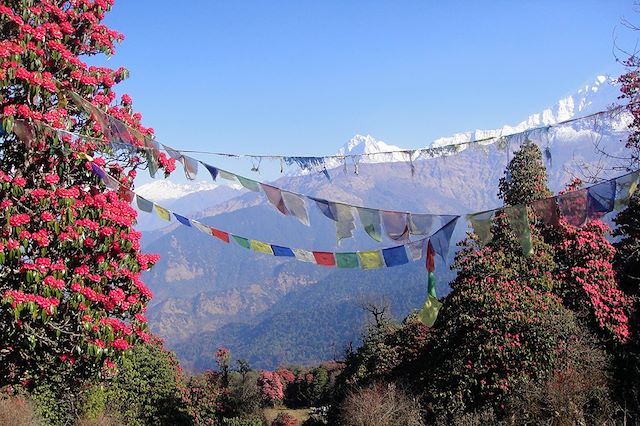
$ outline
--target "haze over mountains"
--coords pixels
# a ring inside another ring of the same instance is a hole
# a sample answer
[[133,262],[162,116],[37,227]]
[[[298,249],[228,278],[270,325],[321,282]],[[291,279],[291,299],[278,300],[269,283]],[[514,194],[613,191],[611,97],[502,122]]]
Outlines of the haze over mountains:
[[[366,319],[361,306],[368,303],[388,303],[394,316],[400,319],[424,302],[426,279],[422,262],[378,270],[338,270],[260,254],[218,240],[175,223],[163,227],[151,216],[141,212],[140,225],[146,250],[161,254],[161,260],[144,278],[155,294],[149,309],[150,326],[176,350],[185,367],[198,369],[211,367],[216,346],[227,345],[235,357],[246,359],[256,368],[272,368],[281,364],[305,364],[340,356],[344,347],[352,341],[356,345]],[[330,181],[321,173],[290,173],[275,181],[279,187],[332,200],[386,209],[431,213],[463,214],[499,206],[497,184],[511,153],[521,141],[513,138],[507,149],[496,149],[497,144],[478,144],[453,155],[434,158],[412,158],[413,172],[406,153],[371,136],[357,135],[338,150],[338,154],[398,151],[387,155],[363,157],[358,163],[358,174],[354,173],[354,164],[335,159],[328,163]],[[336,247],[334,224],[308,204],[311,227],[279,214],[262,195],[205,182],[177,186],[164,180],[139,187],[140,194],[166,207],[197,218],[206,224],[250,238],[290,247],[330,251],[365,250],[395,245],[390,239],[376,244],[358,226],[355,236]],[[558,192],[572,176],[586,172],[588,164],[602,163],[611,164],[611,158],[602,155],[601,150],[615,154],[620,149],[625,116],[613,115],[605,120],[581,122],[530,136],[550,154],[547,159],[551,189]],[[435,146],[513,133],[596,112],[617,101],[618,89],[609,79],[599,76],[596,81],[548,109],[510,127],[461,133],[434,141]],[[444,263],[438,263],[437,270],[439,295],[446,294],[448,281],[455,275]],[[465,234],[465,220],[460,219],[452,245]],[[236,170],[241,174],[252,177],[248,171]]]

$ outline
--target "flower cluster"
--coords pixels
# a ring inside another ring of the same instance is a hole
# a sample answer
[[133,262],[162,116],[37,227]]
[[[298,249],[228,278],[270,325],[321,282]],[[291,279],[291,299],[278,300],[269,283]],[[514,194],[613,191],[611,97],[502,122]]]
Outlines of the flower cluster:
[[[154,265],[159,256],[141,253],[140,234],[132,229],[137,214],[129,203],[135,168],[143,165],[139,156],[110,155],[107,143],[114,136],[104,124],[105,113],[125,123],[117,134],[128,134],[138,146],[143,144],[138,135],[150,135],[154,131],[141,125],[141,115],[132,111],[132,99],[124,95],[120,106],[112,104],[116,98],[113,87],[129,75],[125,68],[114,69],[87,65],[82,58],[101,53],[114,54],[114,45],[124,37],[101,23],[113,0],[71,0],[64,2],[44,0],[36,2],[19,1],[0,4],[0,25],[3,29],[3,39],[0,43],[0,81],[4,96],[0,98],[1,144],[3,162],[0,172],[0,222],[6,224],[0,231],[0,342],[0,386],[16,382],[33,374],[31,361],[37,360],[41,368],[58,368],[61,364],[75,377],[99,374],[103,365],[108,367],[137,342],[149,340],[145,311],[152,294],[141,278],[141,273]],[[106,156],[96,160],[119,180],[121,189],[111,191],[95,176],[86,157],[99,148]],[[81,108],[68,91],[80,94],[94,110]],[[92,138],[74,137],[50,128],[67,130]],[[33,335],[45,337],[34,342]]]

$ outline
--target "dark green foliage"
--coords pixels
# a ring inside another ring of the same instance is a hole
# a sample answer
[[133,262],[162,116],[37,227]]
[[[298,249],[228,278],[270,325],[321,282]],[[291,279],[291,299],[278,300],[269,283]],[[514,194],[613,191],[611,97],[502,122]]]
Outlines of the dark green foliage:
[[547,186],[547,176],[546,169],[542,161],[542,155],[539,147],[534,143],[527,139],[516,153],[514,157],[510,162],[505,172],[505,177],[501,178],[499,182],[499,197],[503,200],[505,204],[510,206],[529,203],[533,201],[548,197],[552,195]]
[[106,409],[118,413],[124,423],[134,426],[159,425],[170,424],[175,425],[190,424],[190,420],[187,414],[187,407],[182,398],[185,389],[176,358],[173,354],[165,350],[158,341],[151,344],[140,344],[134,347],[129,356],[119,363],[117,375],[109,382],[96,385],[87,392],[87,410],[86,417],[91,417],[100,413]]

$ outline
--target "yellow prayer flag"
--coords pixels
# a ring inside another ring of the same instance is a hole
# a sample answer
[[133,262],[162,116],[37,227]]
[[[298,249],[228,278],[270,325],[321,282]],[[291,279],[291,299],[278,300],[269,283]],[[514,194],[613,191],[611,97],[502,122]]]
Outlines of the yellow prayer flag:
[[361,267],[364,269],[371,269],[380,268],[384,266],[383,258],[380,251],[374,251],[362,251],[357,253],[360,260]]
[[251,250],[262,253],[273,255],[273,251],[271,246],[270,244],[254,240],[250,240],[250,246]]
[[157,215],[162,219],[166,221],[171,221],[171,214],[168,210],[163,208],[158,205],[154,205],[155,210]]
[[437,316],[442,304],[439,300],[431,295],[428,295],[423,307],[418,313],[417,316],[421,322],[429,327],[432,327],[436,320]]

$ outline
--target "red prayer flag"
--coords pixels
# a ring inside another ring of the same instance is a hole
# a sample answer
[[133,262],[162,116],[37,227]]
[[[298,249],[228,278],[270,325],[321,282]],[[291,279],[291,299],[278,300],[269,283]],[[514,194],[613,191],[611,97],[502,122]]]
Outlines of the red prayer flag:
[[430,272],[435,272],[435,250],[434,250],[430,240],[429,241],[427,246],[426,267],[427,271]]
[[223,241],[227,243],[229,243],[229,235],[227,232],[221,231],[217,229],[213,228],[211,228],[211,232],[213,236],[218,238]]
[[335,258],[334,253],[328,252],[318,252],[314,251],[313,254],[317,264],[319,265],[330,266],[335,266]]

